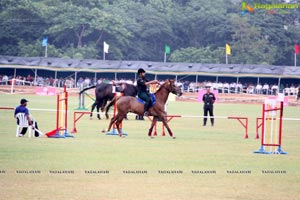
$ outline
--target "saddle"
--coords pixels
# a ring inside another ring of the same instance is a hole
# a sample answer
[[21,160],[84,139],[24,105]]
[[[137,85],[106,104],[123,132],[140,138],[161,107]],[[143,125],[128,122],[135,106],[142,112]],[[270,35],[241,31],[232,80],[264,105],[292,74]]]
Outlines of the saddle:
[[[152,107],[156,104],[156,98],[154,94],[152,93],[150,93],[151,103],[149,106]],[[136,98],[139,103],[144,104],[145,102],[141,99],[138,97]]]

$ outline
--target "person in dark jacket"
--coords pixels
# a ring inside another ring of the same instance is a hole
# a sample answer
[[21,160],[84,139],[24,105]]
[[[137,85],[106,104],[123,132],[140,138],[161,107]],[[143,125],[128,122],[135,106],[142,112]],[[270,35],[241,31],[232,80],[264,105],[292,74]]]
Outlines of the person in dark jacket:
[[213,109],[213,105],[216,99],[214,94],[211,92],[210,91],[210,87],[207,87],[206,93],[204,94],[202,99],[204,103],[204,111],[203,126],[207,126],[206,125],[207,120],[208,112],[210,116],[211,126],[214,126],[214,120]]
[[144,101],[145,102],[144,107],[144,116],[149,116],[149,112],[148,111],[151,105],[151,99],[150,95],[148,91],[148,86],[151,84],[156,84],[160,83],[156,80],[149,81],[145,76],[146,71],[144,69],[140,68],[137,73],[138,73],[137,85],[138,91],[138,97]]

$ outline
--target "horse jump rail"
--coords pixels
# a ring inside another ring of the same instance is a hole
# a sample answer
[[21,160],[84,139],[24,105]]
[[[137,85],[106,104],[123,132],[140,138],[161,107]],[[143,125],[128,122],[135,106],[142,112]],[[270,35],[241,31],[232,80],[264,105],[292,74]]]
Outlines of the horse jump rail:
[[[245,128],[245,134],[244,138],[247,139],[248,139],[248,117],[231,116],[230,116],[226,119],[235,119],[239,121],[241,125]],[[245,120],[245,124],[244,121],[241,120]]]
[[[77,130],[76,125],[77,121],[83,117],[83,115],[87,114],[91,114],[91,112],[83,111],[75,111],[73,115],[73,128],[72,133],[77,133]],[[78,118],[77,116],[78,114]]]
[[0,107],[0,110],[14,110],[16,108],[6,107]]
[[[169,122],[174,118],[179,118],[183,116],[180,115],[169,115],[165,116],[167,117],[167,123]],[[153,133],[153,136],[157,136],[157,124],[155,124],[154,127],[154,129],[152,133]],[[164,124],[162,122],[162,136],[165,136],[165,132],[164,128],[165,128]],[[148,118],[151,122],[153,119],[153,117],[152,119],[149,115]]]

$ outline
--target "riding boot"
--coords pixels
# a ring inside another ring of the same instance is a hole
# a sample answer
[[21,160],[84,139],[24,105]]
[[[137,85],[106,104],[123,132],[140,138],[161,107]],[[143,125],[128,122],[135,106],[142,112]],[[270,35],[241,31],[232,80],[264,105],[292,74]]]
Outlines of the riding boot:
[[144,107],[144,116],[147,116],[145,117],[149,116],[148,109],[148,104],[149,103],[145,102]]
[[214,126],[214,117],[211,117],[210,121],[211,119],[211,126]]

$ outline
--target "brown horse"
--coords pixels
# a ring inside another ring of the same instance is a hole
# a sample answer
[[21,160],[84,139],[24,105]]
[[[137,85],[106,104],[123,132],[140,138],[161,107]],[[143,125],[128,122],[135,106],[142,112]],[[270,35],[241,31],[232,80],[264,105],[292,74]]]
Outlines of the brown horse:
[[[155,94],[156,100],[156,104],[149,109],[149,112],[153,117],[152,123],[147,136],[151,136],[152,130],[158,119],[160,119],[168,131],[169,135],[175,139],[172,132],[167,123],[166,119],[165,104],[167,100],[170,92],[171,93],[181,96],[182,92],[180,88],[176,86],[174,80],[168,80],[163,83]],[[107,131],[110,131],[111,127],[115,123],[119,136],[122,137],[122,133],[120,130],[119,126],[127,113],[131,112],[135,113],[139,115],[143,115],[144,111],[144,105],[137,101],[136,97],[126,96],[122,96],[113,99],[106,107],[106,113],[110,106],[116,103],[118,113],[111,120]]]

